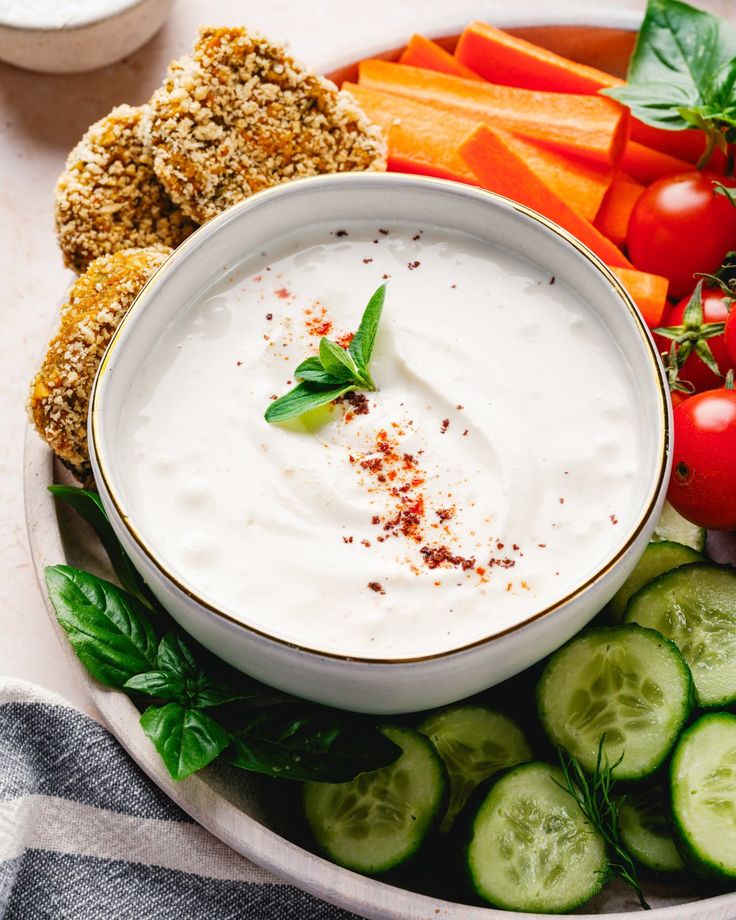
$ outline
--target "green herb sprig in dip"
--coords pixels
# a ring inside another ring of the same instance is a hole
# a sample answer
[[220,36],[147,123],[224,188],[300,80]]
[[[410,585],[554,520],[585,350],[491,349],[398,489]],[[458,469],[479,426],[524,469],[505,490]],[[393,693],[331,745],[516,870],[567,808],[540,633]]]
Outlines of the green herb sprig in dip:
[[318,355],[306,359],[295,370],[295,376],[302,382],[268,406],[264,416],[268,423],[285,422],[333,401],[351,391],[360,390],[375,391],[377,388],[370,374],[369,367],[384,303],[386,286],[382,284],[371,297],[364,311],[357,332],[346,349],[325,337],[320,340]]

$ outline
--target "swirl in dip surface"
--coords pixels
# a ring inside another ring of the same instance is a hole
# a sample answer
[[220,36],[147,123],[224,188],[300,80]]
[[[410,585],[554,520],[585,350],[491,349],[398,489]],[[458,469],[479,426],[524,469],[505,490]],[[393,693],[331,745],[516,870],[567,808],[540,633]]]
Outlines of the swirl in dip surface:
[[[234,617],[276,637],[321,651],[377,659],[410,658],[462,647],[514,625],[561,599],[586,581],[621,544],[640,509],[635,486],[642,434],[631,369],[601,322],[572,289],[518,256],[472,237],[413,225],[378,226],[356,221],[339,228],[318,226],[249,258],[185,307],[151,348],[118,422],[129,506],[135,508],[137,527],[171,572],[193,592]],[[371,294],[386,279],[389,288],[370,371],[379,389],[282,425],[268,425],[262,416],[271,399],[292,387],[296,364],[316,353],[321,335],[346,344]]]

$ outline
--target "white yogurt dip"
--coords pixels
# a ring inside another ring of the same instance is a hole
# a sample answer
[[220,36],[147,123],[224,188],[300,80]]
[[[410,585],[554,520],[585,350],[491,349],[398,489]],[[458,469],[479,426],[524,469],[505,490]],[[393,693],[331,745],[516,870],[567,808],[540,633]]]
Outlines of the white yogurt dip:
[[[125,405],[118,427],[127,505],[134,510],[138,530],[175,577],[207,602],[272,636],[330,653],[381,659],[413,658],[465,646],[514,625],[560,600],[585,582],[623,543],[641,509],[637,477],[643,437],[631,369],[602,323],[570,288],[520,257],[469,236],[411,225],[375,226],[357,221],[338,228],[319,227],[249,259],[182,310],[151,349]],[[294,385],[294,368],[316,352],[321,335],[346,342],[373,291],[388,280],[384,312],[370,369],[379,390],[281,425],[269,425],[262,416],[270,401]]]

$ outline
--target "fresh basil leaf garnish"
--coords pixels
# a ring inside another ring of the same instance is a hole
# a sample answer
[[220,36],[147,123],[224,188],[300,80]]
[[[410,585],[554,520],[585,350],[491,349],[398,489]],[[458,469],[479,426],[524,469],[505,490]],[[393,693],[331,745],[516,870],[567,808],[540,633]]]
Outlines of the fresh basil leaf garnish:
[[367,305],[356,333],[349,345],[348,350],[361,370],[367,371],[371,360],[385,299],[386,289],[386,284],[382,284],[373,295]]
[[172,778],[179,781],[208,765],[228,746],[230,739],[228,732],[208,714],[198,709],[187,708],[175,701],[162,706],[150,706],[143,713],[140,720],[144,731],[162,758]]
[[301,380],[331,386],[338,386],[343,382],[327,372],[324,368],[319,357],[313,356],[302,362],[296,369],[294,373],[297,378]]
[[303,382],[271,404],[265,414],[265,420],[271,423],[287,421],[318,407],[328,404],[356,387],[352,385],[322,386]]
[[629,66],[626,85],[600,91],[628,106],[636,118],[648,124],[668,130],[701,129],[706,133],[706,148],[698,166],[702,168],[715,146],[723,149],[736,138],[736,28],[726,20],[676,0],[649,0],[646,12]]
[[369,719],[309,704],[288,702],[266,706],[254,711],[232,736],[232,743],[226,757],[234,766],[275,777],[295,780],[331,782],[344,782],[363,772],[371,771],[389,765],[401,754],[400,748],[383,735]]
[[134,675],[154,669],[156,661],[157,639],[149,617],[150,611],[138,598],[125,592],[111,583],[69,566],[58,565],[46,568],[45,574],[49,595],[59,622],[66,632],[75,651],[92,675],[104,685],[120,688]]
[[363,314],[358,330],[347,349],[324,337],[320,340],[319,354],[306,359],[296,368],[295,375],[301,382],[290,391],[270,404],[264,416],[268,423],[284,422],[331,402],[350,391],[358,389],[371,391],[377,389],[368,370],[384,302],[386,285],[382,284],[371,298]]

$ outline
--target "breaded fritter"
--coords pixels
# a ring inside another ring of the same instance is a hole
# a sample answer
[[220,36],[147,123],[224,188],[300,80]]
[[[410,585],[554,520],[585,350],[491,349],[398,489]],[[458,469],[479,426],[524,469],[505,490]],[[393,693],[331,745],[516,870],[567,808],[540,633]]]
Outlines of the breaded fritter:
[[75,282],[63,307],[59,331],[51,341],[41,367],[31,384],[28,406],[30,418],[38,431],[65,465],[85,484],[91,484],[92,479],[87,444],[87,416],[91,387],[102,356],[114,332],[140,290],[171,253],[170,248],[156,247],[128,249],[100,257],[92,262],[86,272]]
[[66,166],[56,185],[55,213],[57,233],[66,264],[78,272],[83,272],[94,258],[123,249],[159,244],[175,248],[196,226],[169,198],[153,172],[150,153],[142,141],[140,126],[146,108],[120,105],[104,118],[92,125],[68,156]]
[[334,84],[294,61],[280,46],[241,28],[205,28],[201,29],[192,54],[171,63],[163,85],[150,101],[150,120],[145,122],[145,137],[151,148],[155,173],[174,202],[196,221],[204,222],[231,205],[257,191],[289,179],[325,173],[386,168],[386,148],[380,129],[372,125],[349,94],[338,91]]

